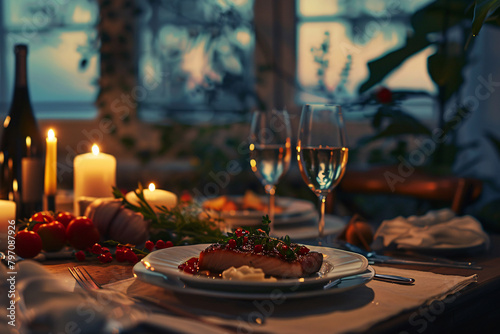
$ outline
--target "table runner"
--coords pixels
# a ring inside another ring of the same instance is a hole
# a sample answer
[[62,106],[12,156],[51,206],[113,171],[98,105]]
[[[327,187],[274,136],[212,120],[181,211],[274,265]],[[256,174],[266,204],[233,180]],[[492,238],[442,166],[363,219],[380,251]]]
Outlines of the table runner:
[[[279,333],[292,333],[325,332],[331,333],[362,332],[374,325],[409,310],[416,309],[408,318],[408,327],[422,331],[454,301],[459,291],[469,284],[476,281],[477,274],[468,277],[436,274],[428,272],[373,266],[377,273],[412,277],[416,280],[414,285],[408,286],[372,280],[367,285],[337,294],[331,294],[327,296],[293,300],[266,300],[244,301],[193,296],[173,293],[165,289],[148,284],[136,279],[131,279],[109,284],[108,287],[133,295],[137,294],[150,296],[175,305],[183,305],[215,322],[230,323],[237,326],[239,333],[256,333],[260,332]],[[257,316],[265,318],[265,325],[257,325],[252,320]],[[431,304],[428,311],[423,311],[418,307]]]

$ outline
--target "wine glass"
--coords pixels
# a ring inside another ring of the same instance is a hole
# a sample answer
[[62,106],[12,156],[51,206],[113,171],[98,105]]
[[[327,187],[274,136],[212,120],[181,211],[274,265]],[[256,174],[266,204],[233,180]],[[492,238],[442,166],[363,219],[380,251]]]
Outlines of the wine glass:
[[291,157],[291,129],[289,117],[286,110],[278,110],[274,109],[271,111],[255,111],[252,117],[249,148],[250,152],[250,164],[252,169],[265,188],[266,192],[269,196],[268,216],[272,223],[270,226],[272,232],[274,224],[275,202],[275,192],[276,186],[279,180],[289,169]]
[[342,113],[340,105],[327,104],[308,105],[303,106],[300,122],[297,149],[297,157],[300,171],[304,181],[309,187],[319,198],[320,216],[318,228],[319,241],[320,245],[324,236],[325,218],[325,204],[327,196],[333,188],[337,186],[344,174],[348,158],[348,151]]

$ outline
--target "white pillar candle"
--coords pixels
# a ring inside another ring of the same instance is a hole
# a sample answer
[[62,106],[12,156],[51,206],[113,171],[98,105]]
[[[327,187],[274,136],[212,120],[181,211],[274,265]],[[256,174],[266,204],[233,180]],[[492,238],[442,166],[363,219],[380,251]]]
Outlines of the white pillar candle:
[[[15,202],[11,201],[4,200],[0,200],[0,251],[6,251],[8,244],[8,234],[9,226],[9,222],[15,221],[16,213],[16,206]],[[14,228],[15,228],[15,223],[13,224]]]
[[[147,189],[143,190],[144,197],[147,203],[157,212],[159,212],[158,207],[164,206],[170,209],[177,205],[177,197],[174,193],[164,190],[160,189],[156,189],[154,184],[152,182]],[[139,206],[139,200],[135,192],[128,192],[125,197],[128,202],[135,205]]]
[[116,159],[111,155],[100,152],[98,146],[94,145],[91,153],[82,154],[75,157],[74,162],[74,211],[78,216],[80,212],[79,202],[82,198],[89,197],[95,198],[112,197],[112,188],[116,183]]
[[46,139],[46,149],[45,172],[45,195],[50,196],[56,195],[57,187],[57,139],[53,130],[51,128],[48,132],[48,136]]

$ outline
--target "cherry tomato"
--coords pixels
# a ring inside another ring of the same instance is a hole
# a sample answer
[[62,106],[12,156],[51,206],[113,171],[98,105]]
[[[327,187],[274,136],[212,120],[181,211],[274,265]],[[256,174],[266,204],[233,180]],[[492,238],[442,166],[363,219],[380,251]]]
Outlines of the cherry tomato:
[[35,224],[32,229],[34,232],[38,232],[37,231],[40,226],[40,224],[36,224],[36,222],[43,223],[48,223],[54,221],[53,217],[50,213],[45,211],[41,211],[34,214],[33,214],[29,220],[30,224]]
[[76,218],[74,215],[69,212],[59,212],[55,218],[55,220],[61,223],[67,228],[67,227],[72,220]]
[[100,236],[98,231],[91,220],[85,216],[77,217],[70,222],[66,229],[66,235],[69,242],[75,249],[79,249],[83,250],[87,248],[92,246],[99,241]]
[[16,245],[15,243],[16,249],[16,254],[23,258],[33,258],[41,252],[42,248],[42,240],[38,234],[32,231],[25,229],[17,232],[15,237]]
[[37,234],[41,237],[42,241],[43,250],[49,252],[57,251],[61,250],[64,246],[66,241],[66,230],[65,226],[61,223],[57,221],[53,221],[49,223],[38,224]]

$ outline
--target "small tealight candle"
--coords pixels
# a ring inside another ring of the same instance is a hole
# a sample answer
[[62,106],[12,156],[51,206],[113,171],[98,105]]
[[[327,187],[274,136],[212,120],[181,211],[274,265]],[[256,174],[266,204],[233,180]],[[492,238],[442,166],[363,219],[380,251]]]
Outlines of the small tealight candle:
[[8,237],[9,225],[15,226],[15,222],[11,225],[10,222],[15,221],[16,215],[16,206],[15,202],[11,201],[4,200],[0,200],[0,250],[3,251],[7,250],[8,242]]
[[74,213],[80,216],[81,212],[79,202],[83,198],[99,198],[112,196],[112,188],[116,183],[116,160],[114,156],[100,152],[98,146],[94,144],[92,148],[92,153],[81,154],[75,157],[74,162]]
[[[156,207],[166,206],[164,207],[171,208],[177,206],[177,197],[174,193],[164,190],[160,189],[156,189],[155,184],[151,182],[148,189],[143,190],[144,197],[148,204],[157,212],[160,210]],[[139,205],[139,200],[136,194],[133,191],[126,194],[126,200],[135,205]]]

